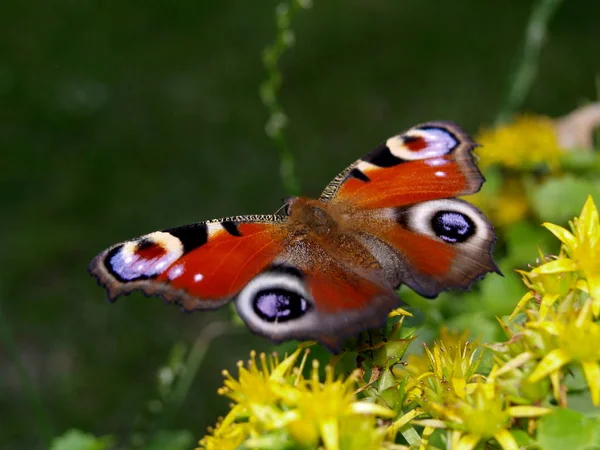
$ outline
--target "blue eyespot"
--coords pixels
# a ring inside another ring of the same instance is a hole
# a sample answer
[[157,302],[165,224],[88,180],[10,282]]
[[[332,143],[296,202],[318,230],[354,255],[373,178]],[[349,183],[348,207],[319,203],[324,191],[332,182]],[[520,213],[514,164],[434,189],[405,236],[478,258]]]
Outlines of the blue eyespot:
[[268,289],[260,291],[255,295],[253,302],[253,308],[255,313],[264,320],[268,322],[283,322],[301,317],[310,309],[310,305],[305,298],[294,292],[279,288],[277,289]]
[[433,217],[431,221],[432,228],[436,235],[443,240],[449,243],[461,243],[466,241],[476,233],[476,227],[473,221],[466,215],[462,213],[454,211],[438,211]]

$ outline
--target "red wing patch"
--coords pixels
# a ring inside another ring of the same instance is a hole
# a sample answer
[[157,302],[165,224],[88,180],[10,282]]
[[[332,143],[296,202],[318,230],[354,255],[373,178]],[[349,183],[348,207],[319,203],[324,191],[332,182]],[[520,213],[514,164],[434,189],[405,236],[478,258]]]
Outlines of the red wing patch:
[[306,286],[314,300],[315,312],[309,333],[298,336],[304,339],[308,338],[316,339],[335,352],[339,351],[342,342],[347,338],[352,337],[361,331],[384,326],[388,313],[403,303],[395,291],[389,286],[384,286],[345,269],[336,263],[328,264],[320,270],[306,274]]
[[366,163],[360,163],[358,168],[370,181],[365,181],[355,177],[349,177],[339,188],[335,200],[351,203],[356,209],[375,209],[412,204],[429,200],[461,195],[468,191],[469,181],[467,175],[450,155],[433,159],[409,161],[390,167],[383,168]]
[[442,279],[449,274],[452,265],[458,254],[457,249],[449,244],[442,242],[431,237],[419,234],[405,229],[397,225],[393,231],[387,232],[384,237],[385,242],[398,249],[409,264],[411,269],[422,275],[436,279]]
[[255,276],[268,266],[282,249],[282,240],[285,234],[275,232],[269,224],[238,224],[239,236],[233,236],[223,228],[217,230],[210,236],[206,244],[184,255],[159,276],[156,280],[167,282],[175,289],[180,289],[195,297],[206,299],[220,299],[234,296]]

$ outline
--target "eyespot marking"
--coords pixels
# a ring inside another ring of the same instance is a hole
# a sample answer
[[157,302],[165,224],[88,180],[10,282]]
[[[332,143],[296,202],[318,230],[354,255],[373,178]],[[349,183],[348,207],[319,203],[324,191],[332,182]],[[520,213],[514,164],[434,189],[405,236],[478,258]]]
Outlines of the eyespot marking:
[[399,159],[406,160],[423,160],[431,158],[440,157],[449,154],[459,145],[460,141],[447,129],[435,127],[424,127],[420,128],[414,128],[403,134],[392,137],[386,141],[386,146],[389,148],[392,155]]
[[168,252],[159,243],[155,242],[147,238],[143,238],[138,242],[136,247],[134,251],[135,256],[141,259],[149,260],[155,258],[159,258],[165,255]]
[[122,282],[127,282],[152,278],[158,276],[174,262],[183,255],[184,247],[178,238],[166,232],[154,232],[135,240],[118,245],[108,252],[104,260],[105,267],[116,279]]
[[402,138],[404,144],[410,151],[417,152],[427,147],[427,143],[425,139],[420,136],[408,135],[404,135]]
[[276,322],[284,322],[296,319],[304,315],[311,307],[307,300],[297,293],[286,289],[277,288],[265,289],[256,293],[252,302],[253,309],[257,316],[266,321],[271,323]]
[[466,241],[476,233],[476,227],[473,221],[466,215],[456,211],[439,211],[431,218],[431,226],[437,236],[441,239],[449,243],[461,243]]

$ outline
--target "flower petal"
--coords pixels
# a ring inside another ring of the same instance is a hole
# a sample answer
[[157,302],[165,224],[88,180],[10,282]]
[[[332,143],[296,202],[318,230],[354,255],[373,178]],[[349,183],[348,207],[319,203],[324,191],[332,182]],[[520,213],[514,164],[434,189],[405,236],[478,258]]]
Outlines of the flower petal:
[[554,224],[546,222],[546,223],[541,224],[551,232],[563,243],[569,248],[573,248],[577,243],[577,241],[573,234],[564,228]]
[[533,292],[530,289],[519,301],[517,305],[512,313],[508,319],[508,322],[511,322],[515,317],[518,313],[522,311],[530,299],[534,298]]
[[571,358],[563,349],[554,349],[543,358],[534,371],[529,377],[529,381],[534,382],[538,381],[552,372],[556,371],[569,362]]
[[502,429],[497,431],[494,437],[500,444],[504,450],[519,450],[519,446],[516,441],[510,433],[506,429]]
[[578,269],[578,265],[576,261],[566,258],[562,258],[543,264],[533,269],[531,273],[544,274],[550,274],[566,272],[577,271]]
[[389,313],[388,317],[405,316],[413,317],[413,314],[406,310],[402,308],[396,308]]
[[501,375],[521,366],[532,359],[534,356],[534,354],[530,352],[523,352],[511,360],[510,360],[505,363],[498,369],[494,373],[494,379]]
[[431,427],[425,427],[422,433],[422,439],[419,448],[419,450],[426,450],[428,447],[428,443],[429,439],[435,430],[435,428]]
[[551,294],[545,294],[542,299],[542,301],[540,307],[540,320],[543,320],[545,318],[549,311],[552,306],[560,296],[559,294],[555,293]]
[[600,406],[600,366],[597,362],[587,361],[583,361],[581,362],[584,373],[590,392],[593,404],[596,406]]
[[389,426],[387,431],[389,436],[395,436],[397,432],[412,420],[424,412],[417,409],[413,409],[405,414]]
[[395,417],[396,413],[390,409],[384,406],[374,403],[365,401],[353,402],[349,407],[349,412],[355,414],[362,414],[377,415],[377,416],[390,418]]
[[320,429],[323,441],[325,445],[326,450],[339,450],[339,430],[337,418],[333,418],[326,420],[322,421],[320,425]]
[[548,408],[532,406],[515,406],[507,408],[507,411],[511,417],[521,418],[526,417],[536,417],[550,413],[552,410]]
[[423,426],[425,427],[436,428],[442,429],[447,428],[447,425],[444,421],[436,419],[425,419],[421,420],[416,420],[412,422],[413,424]]
[[598,234],[599,220],[598,211],[593,199],[591,195],[589,195],[586,200],[579,217],[578,224],[578,231],[582,234],[589,236],[593,236]]
[[588,290],[589,295],[593,298],[592,303],[592,310],[594,317],[598,317],[600,314],[600,274],[594,274],[586,273],[587,282]]
[[480,436],[473,434],[464,434],[460,439],[456,446],[455,450],[471,450],[477,445],[481,438]]
[[298,357],[302,351],[302,348],[298,348],[295,352],[281,362],[271,373],[269,378],[272,380],[277,380],[282,379],[287,372],[294,366]]

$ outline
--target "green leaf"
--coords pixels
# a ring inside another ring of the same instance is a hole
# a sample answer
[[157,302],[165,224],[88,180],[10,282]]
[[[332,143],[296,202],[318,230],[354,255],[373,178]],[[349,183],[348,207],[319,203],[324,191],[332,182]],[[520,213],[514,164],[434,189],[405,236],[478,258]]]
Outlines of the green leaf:
[[107,436],[99,438],[76,429],[72,429],[67,431],[61,436],[54,439],[50,446],[50,450],[105,450],[110,448],[114,441],[113,437]]
[[526,288],[522,282],[521,277],[514,271],[510,265],[503,263],[501,267],[504,277],[494,274],[490,274],[478,284],[481,290],[480,299],[480,308],[484,309],[490,318],[496,316],[500,317],[511,313],[519,299],[525,294]]
[[528,193],[533,209],[542,220],[560,224],[563,224],[579,214],[582,205],[587,195],[598,196],[599,193],[598,189],[592,182],[585,179],[577,178],[571,175],[567,175],[560,178],[552,178],[538,185],[529,184]]
[[589,151],[585,149],[581,149],[577,148],[565,153],[561,157],[561,168],[566,171],[590,171],[597,170],[600,166],[600,158],[598,157],[598,153]]
[[509,431],[519,446],[522,447],[532,444],[534,442],[530,435],[526,432],[523,430],[518,429],[514,429]]
[[[506,267],[523,267],[534,262],[539,255],[538,251],[538,247],[542,250],[544,254],[553,253],[557,253],[559,248],[559,244],[552,234],[538,224],[523,221],[511,225],[505,228],[504,236],[506,243]],[[504,267],[501,268],[505,274]]]
[[585,450],[600,449],[600,423],[587,417],[579,412],[567,409],[557,409],[552,413],[543,417],[540,421],[537,436],[537,443],[542,450]]

